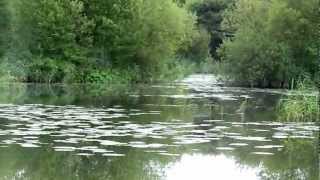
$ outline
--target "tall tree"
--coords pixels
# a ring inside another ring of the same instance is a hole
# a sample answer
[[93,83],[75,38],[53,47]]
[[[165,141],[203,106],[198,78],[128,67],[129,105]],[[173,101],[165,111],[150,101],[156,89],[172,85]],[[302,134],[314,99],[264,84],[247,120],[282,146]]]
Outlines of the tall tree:
[[[118,68],[122,69],[135,67],[148,75],[160,73],[168,63],[168,59],[174,59],[178,50],[190,44],[196,31],[195,18],[183,5],[172,0],[155,1],[145,0],[110,0],[106,1],[96,0],[33,0],[27,1],[13,0],[9,1],[0,0],[2,2],[9,2],[12,12],[10,30],[11,43],[1,43],[3,38],[0,38],[0,45],[10,44],[10,62],[17,62],[25,67],[28,81],[53,82],[59,82],[63,80],[67,69],[80,76],[85,76],[94,71],[103,71],[113,68]],[[1,24],[0,31],[6,28],[6,24]],[[44,74],[50,77],[42,80]],[[2,23],[8,23],[4,19]],[[1,19],[7,16],[0,16]],[[0,7],[5,7],[2,3]]]
[[85,4],[87,16],[95,22],[94,35],[94,44],[96,48],[96,53],[99,59],[105,62],[117,65],[130,65],[135,64],[146,70],[157,69],[160,65],[165,63],[164,61],[175,54],[176,50],[186,41],[190,40],[194,30],[194,17],[184,8],[179,6],[171,0],[157,1],[137,0],[122,0],[100,1],[85,1]]
[[228,32],[221,27],[221,25],[223,18],[224,11],[226,10],[228,6],[232,4],[233,0],[205,0],[203,1],[191,1],[190,4],[191,6],[191,10],[195,12],[197,15],[198,19],[197,21],[198,25],[204,27],[210,34],[211,38],[209,46],[210,46],[210,52],[212,56],[216,59],[219,59],[217,52],[217,50],[220,46],[222,43],[223,39]]
[[296,79],[303,75],[314,77],[317,71],[316,48],[315,33],[317,10],[317,0],[304,1],[288,0],[276,0],[266,1],[254,0],[248,1],[244,0],[240,0],[226,13],[223,24],[224,28],[236,31],[234,38],[226,39],[223,46],[220,50],[227,65],[228,70],[234,78],[245,83],[251,83],[252,85],[277,87],[282,86],[287,86],[292,79]]
[[7,5],[7,0],[0,0],[0,57],[3,56],[3,55],[8,47],[7,46],[8,40],[7,42],[7,37],[9,30],[9,20],[10,22],[9,15],[9,11]]
[[28,15],[27,19],[23,22],[31,23],[32,33],[37,35],[34,40],[36,44],[30,48],[34,54],[52,58],[63,59],[79,64],[85,60],[86,54],[92,43],[92,37],[91,32],[92,22],[87,19],[83,14],[84,8],[83,3],[78,0],[41,0],[37,1],[25,2],[21,4],[20,10],[26,13],[23,15]]

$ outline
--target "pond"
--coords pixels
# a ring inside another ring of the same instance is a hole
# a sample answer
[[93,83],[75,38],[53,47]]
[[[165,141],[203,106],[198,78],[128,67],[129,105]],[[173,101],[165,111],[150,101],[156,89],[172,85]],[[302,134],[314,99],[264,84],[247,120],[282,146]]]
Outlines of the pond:
[[70,86],[64,85],[4,84],[0,85],[0,180],[8,180],[106,180],[201,180],[224,179],[251,180],[268,179],[317,180],[319,176],[319,159],[318,155],[319,127],[316,123],[299,123],[289,122],[285,123],[277,121],[276,106],[280,97],[285,96],[287,92],[282,90],[251,89],[231,87],[225,87],[212,75],[195,74],[177,82],[145,85],[105,87],[74,85]]

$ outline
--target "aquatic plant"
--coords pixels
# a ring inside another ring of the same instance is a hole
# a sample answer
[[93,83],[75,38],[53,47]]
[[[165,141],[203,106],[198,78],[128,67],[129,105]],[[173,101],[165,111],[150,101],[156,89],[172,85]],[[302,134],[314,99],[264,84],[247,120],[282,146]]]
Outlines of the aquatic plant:
[[297,84],[297,89],[295,90],[291,90],[291,95],[290,95],[285,98],[280,99],[280,101],[278,105],[279,119],[283,121],[314,121],[319,119],[319,103],[318,105],[319,99],[318,100],[319,94],[317,93],[315,85],[308,80],[302,80],[304,81],[299,81]]

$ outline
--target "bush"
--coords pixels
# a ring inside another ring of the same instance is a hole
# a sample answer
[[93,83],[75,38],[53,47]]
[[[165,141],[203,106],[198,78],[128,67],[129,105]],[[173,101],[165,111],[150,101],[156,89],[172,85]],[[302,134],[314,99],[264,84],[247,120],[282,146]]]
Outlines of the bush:
[[76,73],[75,72],[75,67],[73,64],[62,61],[57,59],[47,58],[35,57],[32,61],[27,67],[27,82],[48,83],[66,82],[73,81],[75,78]]
[[1,63],[0,66],[0,82],[11,82],[15,81],[15,77],[14,77],[9,69],[8,64],[4,63]]
[[103,84],[126,84],[130,83],[134,81],[138,81],[140,79],[139,75],[139,71],[138,68],[128,69],[111,68],[107,69],[103,69],[97,70],[99,69],[92,70],[84,75],[84,79],[83,79],[82,83],[86,83]]

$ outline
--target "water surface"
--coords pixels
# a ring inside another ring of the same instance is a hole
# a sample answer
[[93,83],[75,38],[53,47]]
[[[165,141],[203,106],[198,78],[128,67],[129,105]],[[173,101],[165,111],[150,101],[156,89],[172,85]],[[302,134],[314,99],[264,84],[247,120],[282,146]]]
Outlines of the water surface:
[[319,176],[318,154],[319,126],[315,123],[278,122],[275,107],[280,97],[287,94],[285,90],[268,90],[225,87],[211,75],[193,75],[183,80],[170,83],[147,85],[104,87],[74,85],[70,86],[60,85],[6,84],[0,85],[0,179],[35,180],[59,179],[82,180],[188,180],[199,179],[203,180],[222,179],[258,180],[263,179],[277,180],[278,179],[317,180]]

